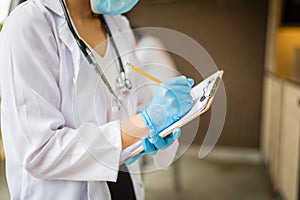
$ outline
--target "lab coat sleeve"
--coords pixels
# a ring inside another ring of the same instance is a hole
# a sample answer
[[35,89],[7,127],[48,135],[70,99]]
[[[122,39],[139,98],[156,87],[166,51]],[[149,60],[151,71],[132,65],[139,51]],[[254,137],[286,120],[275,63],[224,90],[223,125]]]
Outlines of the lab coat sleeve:
[[78,129],[71,128],[66,126],[64,115],[60,112],[61,100],[61,96],[59,82],[59,71],[60,65],[56,42],[53,32],[54,31],[45,17],[38,9],[33,13],[29,13],[24,9],[25,14],[20,15],[19,12],[6,23],[2,35],[1,46],[2,77],[3,87],[3,112],[8,114],[9,117],[2,122],[9,124],[6,129],[12,142],[11,147],[15,150],[20,162],[32,176],[45,179],[73,180],[96,181],[116,181],[118,172],[120,155],[122,149],[122,145],[120,133],[119,121],[115,121],[99,126],[95,124],[87,122],[79,125]]

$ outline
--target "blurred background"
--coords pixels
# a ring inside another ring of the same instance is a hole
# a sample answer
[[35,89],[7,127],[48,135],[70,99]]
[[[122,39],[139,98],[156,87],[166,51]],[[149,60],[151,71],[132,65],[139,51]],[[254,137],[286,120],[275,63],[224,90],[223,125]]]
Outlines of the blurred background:
[[[199,159],[198,152],[206,133],[210,120],[211,114],[207,113],[200,119],[198,132],[193,143],[184,155],[167,169],[149,173],[143,175],[146,191],[146,199],[180,199],[231,200],[250,199],[269,200],[273,199],[292,200],[300,199],[299,190],[299,169],[300,99],[300,0],[140,0],[137,6],[130,12],[126,14],[134,27],[162,27],[171,29],[184,33],[199,42],[211,56],[219,68],[225,71],[224,83],[227,96],[227,115],[222,134],[214,150],[205,159]],[[202,78],[184,58],[171,54],[180,72],[185,75],[193,77],[198,83]],[[0,145],[1,168],[0,175],[0,199],[9,199],[9,194],[6,187],[3,147]],[[4,22],[6,16],[21,1],[1,0],[0,5],[0,23]]]

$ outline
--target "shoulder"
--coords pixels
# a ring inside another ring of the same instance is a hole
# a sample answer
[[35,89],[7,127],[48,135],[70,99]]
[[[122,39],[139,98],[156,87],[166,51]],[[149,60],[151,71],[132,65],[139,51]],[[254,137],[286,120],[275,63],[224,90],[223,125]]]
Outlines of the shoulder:
[[6,20],[1,31],[0,38],[0,46],[1,50],[5,49],[7,50],[9,49],[14,52],[24,53],[29,49],[37,49],[46,48],[50,51],[51,50],[56,50],[56,45],[53,30],[53,26],[51,25],[47,11],[39,1],[32,0],[18,6],[9,16]]
[[16,39],[24,37],[29,40],[31,39],[38,39],[32,36],[37,36],[50,31],[51,27],[45,13],[42,9],[41,5],[37,3],[39,1],[29,1],[20,5],[12,11],[12,12],[7,18],[4,23],[1,35],[6,35],[7,39],[11,38]]

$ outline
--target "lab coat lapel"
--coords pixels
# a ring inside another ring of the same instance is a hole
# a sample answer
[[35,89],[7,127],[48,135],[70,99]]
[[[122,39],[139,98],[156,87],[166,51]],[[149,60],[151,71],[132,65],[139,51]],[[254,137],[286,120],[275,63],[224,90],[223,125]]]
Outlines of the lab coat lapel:
[[47,8],[57,15],[61,17],[64,17],[63,11],[59,2],[59,0],[42,0],[42,4]]
[[45,7],[57,15],[54,18],[54,20],[58,30],[59,39],[60,39],[70,52],[70,55],[72,55],[72,60],[74,67],[74,77],[73,81],[75,84],[80,67],[81,63],[80,57],[81,59],[81,53],[76,41],[71,33],[71,32],[65,19],[64,13],[58,0],[43,0],[43,3]]
[[76,81],[78,73],[80,68],[81,62],[81,52],[73,36],[72,36],[68,26],[66,22],[59,27],[59,36],[61,40],[70,52],[72,56],[72,59],[74,67],[74,77],[73,81]]

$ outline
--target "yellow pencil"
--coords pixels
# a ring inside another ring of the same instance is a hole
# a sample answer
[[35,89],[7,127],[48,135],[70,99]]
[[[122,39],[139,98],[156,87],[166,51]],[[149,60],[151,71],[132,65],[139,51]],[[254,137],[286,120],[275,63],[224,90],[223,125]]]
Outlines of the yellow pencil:
[[162,81],[156,78],[144,71],[131,64],[128,62],[127,61],[126,65],[131,67],[131,69],[142,75],[155,82],[159,84],[163,83],[162,82]]

